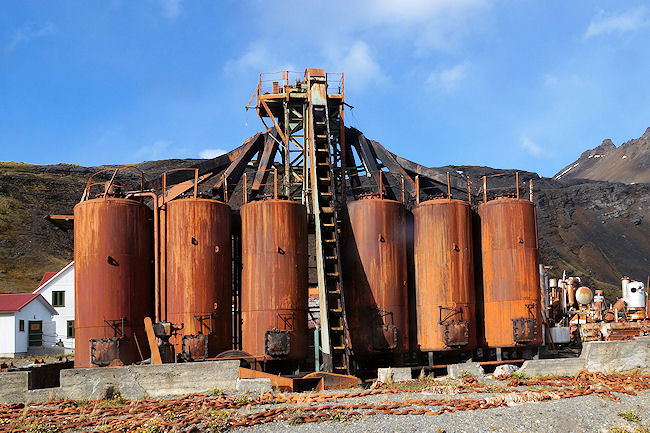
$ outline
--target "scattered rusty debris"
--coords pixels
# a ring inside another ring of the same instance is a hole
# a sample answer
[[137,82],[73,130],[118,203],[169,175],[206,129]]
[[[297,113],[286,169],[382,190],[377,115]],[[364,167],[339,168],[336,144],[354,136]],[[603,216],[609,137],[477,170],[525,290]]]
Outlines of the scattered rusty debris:
[[[250,426],[278,421],[288,421],[298,416],[303,423],[329,421],[335,413],[349,420],[381,414],[392,415],[437,415],[448,412],[497,408],[523,402],[562,399],[595,394],[613,400],[619,400],[618,393],[632,395],[650,389],[650,380],[648,376],[593,373],[583,369],[573,377],[547,377],[528,379],[505,375],[496,378],[508,383],[498,387],[501,394],[484,398],[442,397],[438,398],[416,397],[421,391],[434,392],[441,386],[430,379],[424,388],[405,388],[383,385],[376,389],[358,390],[342,393],[266,394],[258,395],[213,395],[197,394],[175,399],[127,401],[118,396],[104,401],[81,401],[59,400],[42,403],[0,405],[0,431],[29,432],[28,422],[46,422],[62,431],[69,429],[82,432],[103,431],[125,432],[155,424],[160,432],[175,429],[182,431],[197,431],[218,422],[222,429]],[[485,392],[487,386],[470,376],[457,384],[456,395]],[[384,394],[412,394],[413,398],[375,402],[352,400]],[[543,390],[520,389],[522,387],[545,386]]]

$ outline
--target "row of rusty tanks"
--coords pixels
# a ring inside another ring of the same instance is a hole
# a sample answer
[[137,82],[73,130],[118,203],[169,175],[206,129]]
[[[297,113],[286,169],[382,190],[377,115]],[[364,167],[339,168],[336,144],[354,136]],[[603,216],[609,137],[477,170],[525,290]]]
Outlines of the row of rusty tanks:
[[[342,230],[347,323],[351,354],[357,359],[405,354],[415,349],[424,352],[466,352],[478,346],[497,347],[521,347],[537,345],[541,340],[537,238],[534,204],[527,200],[500,198],[480,204],[476,215],[467,202],[444,198],[425,201],[413,208],[413,227],[407,224],[408,213],[402,203],[377,196],[349,202]],[[126,365],[150,356],[142,319],[149,316],[178,328],[169,340],[182,360],[208,359],[232,348],[231,208],[221,201],[192,197],[177,199],[149,209],[138,195],[122,198],[108,196],[80,202],[75,208],[76,311],[76,366],[110,365],[116,358]],[[307,296],[308,261],[306,208],[299,203],[275,198],[247,203],[242,206],[241,349],[263,363],[280,361],[296,363],[308,357]],[[409,318],[409,281],[414,285],[415,308]],[[409,239],[412,227],[414,273],[409,273]],[[474,264],[473,247],[480,251]],[[473,216],[481,221],[472,225]],[[161,229],[155,231],[159,217]]]
[[[144,322],[145,316],[156,320],[152,329],[166,329],[168,345],[158,345],[165,362],[209,359],[232,348],[231,208],[224,202],[196,197],[196,190],[193,197],[176,199],[158,206],[154,193],[145,193],[154,199],[154,212],[142,202],[142,193],[121,197],[105,194],[101,197],[82,201],[75,207],[76,347],[75,367],[105,366],[136,363],[150,356]],[[242,323],[242,350],[260,361],[296,361],[306,358],[308,345],[307,314],[307,214],[303,205],[287,200],[263,200],[242,205],[242,278],[241,297]]]
[[[480,204],[475,214],[468,202],[445,198],[432,199],[419,203],[413,210],[413,280],[415,299],[414,317],[409,318],[408,292],[409,276],[407,264],[409,226],[404,204],[372,195],[349,203],[344,235],[344,270],[347,318],[352,354],[359,359],[382,355],[401,355],[412,349],[427,353],[468,352],[477,347],[506,348],[523,348],[538,345],[542,342],[536,220],[534,204],[528,200],[500,198]],[[416,326],[416,341],[409,341],[409,326]],[[475,276],[474,236],[478,250]],[[478,224],[471,223],[475,217]]]

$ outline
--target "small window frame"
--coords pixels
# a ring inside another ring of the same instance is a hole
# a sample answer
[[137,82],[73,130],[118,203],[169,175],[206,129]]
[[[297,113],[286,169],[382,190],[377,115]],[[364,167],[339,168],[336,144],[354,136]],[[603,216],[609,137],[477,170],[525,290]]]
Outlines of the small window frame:
[[25,332],[25,321],[23,319],[19,319],[19,332]]
[[66,334],[67,338],[75,338],[75,333],[74,320],[68,320],[66,323]]
[[56,308],[65,307],[65,291],[52,291],[52,306]]

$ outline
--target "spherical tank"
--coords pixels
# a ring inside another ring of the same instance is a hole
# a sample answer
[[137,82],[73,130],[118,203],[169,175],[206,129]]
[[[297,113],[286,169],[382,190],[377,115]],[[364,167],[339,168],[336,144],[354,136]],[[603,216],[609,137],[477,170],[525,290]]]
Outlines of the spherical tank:
[[345,294],[345,305],[352,350],[355,355],[362,356],[384,352],[405,353],[409,348],[407,284],[406,220],[405,209],[401,202],[376,198],[365,198],[348,204],[348,219],[345,229],[345,238],[343,256],[343,270]]
[[541,311],[538,245],[535,205],[530,201],[511,198],[500,198],[479,205],[478,210],[481,221],[481,246],[485,341],[489,347],[504,347],[541,344]]
[[242,229],[242,285],[241,290],[242,350],[258,358],[270,360],[274,359],[297,360],[305,358],[308,353],[308,327],[307,323],[308,303],[307,215],[305,205],[289,200],[268,199],[248,203],[241,207]]
[[[198,357],[213,357],[223,351],[231,349],[232,341],[231,233],[230,229],[231,209],[227,204],[214,200],[195,198],[188,198],[170,201],[166,205],[166,320],[175,324],[182,324],[183,328],[170,340],[174,345],[177,353],[183,353],[186,358],[194,358],[192,343],[187,342],[184,351],[182,339],[194,338],[197,345],[202,346]],[[205,355],[205,341],[207,337],[208,351]]]
[[74,207],[75,311],[75,367],[106,366],[117,358],[127,365],[140,360],[138,344],[145,359],[150,357],[144,327],[144,316],[153,317],[153,246],[152,213],[147,206],[136,200],[108,197],[83,201]]
[[422,203],[413,210],[414,218],[414,249],[415,283],[418,345],[421,351],[469,350],[476,346],[475,295],[471,219],[471,209],[468,203],[460,200],[434,199]]

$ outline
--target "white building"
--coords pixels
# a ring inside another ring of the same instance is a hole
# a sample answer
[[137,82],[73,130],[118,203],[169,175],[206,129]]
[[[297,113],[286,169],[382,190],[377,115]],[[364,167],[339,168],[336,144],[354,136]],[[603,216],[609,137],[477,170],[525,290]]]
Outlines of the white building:
[[51,305],[39,294],[23,294],[0,294],[0,357],[11,357],[28,355],[28,351],[38,350],[56,343],[54,329],[55,325],[52,319],[57,313]]
[[42,295],[52,306],[57,314],[53,319],[56,326],[56,339],[53,344],[55,344],[60,341],[65,349],[74,349],[74,321],[75,315],[74,262],[71,262],[58,272],[49,272],[45,274],[39,286],[33,293]]

